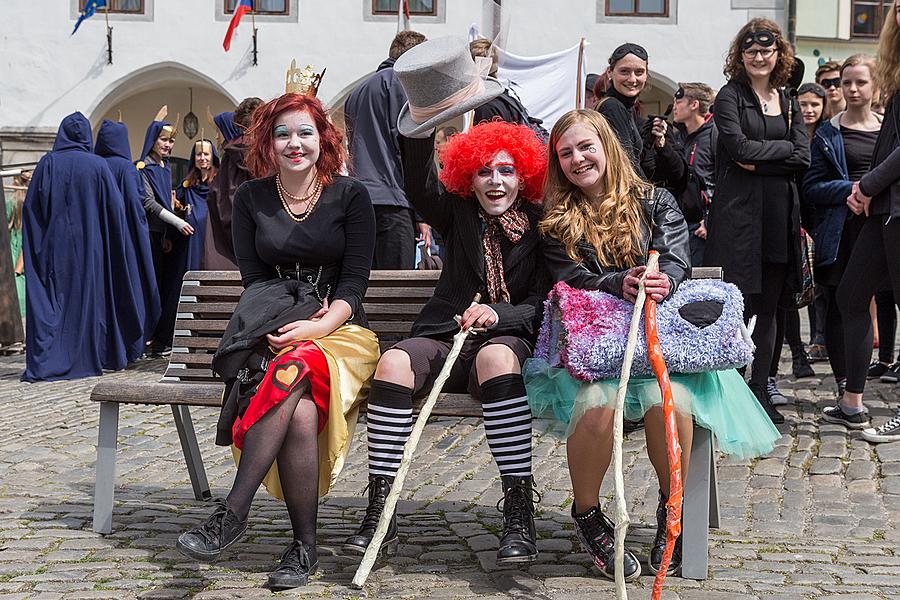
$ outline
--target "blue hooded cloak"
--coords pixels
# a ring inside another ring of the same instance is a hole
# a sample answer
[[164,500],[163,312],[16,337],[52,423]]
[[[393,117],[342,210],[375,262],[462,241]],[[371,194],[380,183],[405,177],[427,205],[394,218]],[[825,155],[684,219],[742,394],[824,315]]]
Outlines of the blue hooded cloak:
[[[205,243],[208,215],[207,197],[209,192],[209,182],[199,182],[193,186],[189,185],[189,181],[185,179],[176,191],[176,196],[181,203],[190,206],[191,209],[185,220],[192,225],[195,231],[188,239],[187,270],[200,270],[205,251]],[[197,140],[209,142],[213,152],[212,163],[215,168],[219,168],[219,157],[214,144],[209,140]],[[196,141],[192,146],[189,162],[191,170],[193,170],[196,156]]]
[[129,145],[127,128],[125,124],[104,119],[97,134],[95,153],[104,158],[123,196],[127,222],[137,261],[138,282],[141,287],[141,303],[137,308],[144,313],[144,342],[151,339],[161,312],[160,299],[153,264],[146,212],[143,207],[144,184],[139,172],[133,164]]
[[[163,205],[167,210],[171,211],[173,207],[171,202],[172,182],[171,172],[167,161],[164,166],[154,162],[146,162],[141,168],[147,177],[157,202]],[[153,121],[147,129],[141,154],[140,161],[145,161],[164,127],[171,124],[161,121]]]
[[90,122],[80,113],[73,113],[62,120],[53,149],[37,164],[23,207],[23,244],[26,279],[26,367],[22,381],[57,380],[100,375],[103,369],[122,369],[134,358],[133,349],[143,350],[143,312],[138,310],[142,296],[138,285],[128,285],[140,278],[128,228],[124,201],[105,160],[93,154]]
[[223,136],[223,145],[242,135],[242,133],[234,121],[233,116],[234,112],[222,112],[213,117],[214,122]]

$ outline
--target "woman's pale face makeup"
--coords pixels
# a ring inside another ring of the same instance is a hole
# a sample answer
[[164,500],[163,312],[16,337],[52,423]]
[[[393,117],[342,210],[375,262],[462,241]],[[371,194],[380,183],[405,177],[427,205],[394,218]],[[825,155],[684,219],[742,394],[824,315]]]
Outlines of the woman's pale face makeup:
[[273,130],[274,148],[278,163],[279,169],[282,173],[302,174],[314,167],[320,155],[320,137],[314,121],[308,111],[301,110],[297,111],[287,111],[277,116]]
[[477,171],[472,178],[472,188],[478,202],[487,215],[499,216],[508,210],[516,200],[519,190],[519,176],[512,157],[507,151],[500,151],[486,164]]
[[860,107],[865,106],[870,106],[875,93],[875,89],[872,76],[869,67],[862,65],[849,66],[845,68],[841,77],[841,85],[843,96],[846,101],[848,106]]
[[609,70],[611,81],[616,90],[621,94],[629,98],[637,97],[645,87],[648,77],[647,62],[639,58],[633,54],[627,54],[615,63]]
[[[765,47],[755,42],[753,45],[742,51],[742,57],[743,65],[748,76],[752,79],[764,79],[770,77],[774,69],[778,59],[778,53],[776,45]],[[767,52],[769,55],[765,56]]]
[[567,129],[559,138],[554,149],[557,154],[561,169],[568,180],[592,198],[602,193],[607,163],[606,155],[598,135],[594,129],[579,122]]
[[799,96],[798,98],[804,123],[809,126],[813,125],[818,122],[824,110],[824,99],[813,93],[808,92]]
[[164,133],[159,136],[154,144],[152,151],[160,157],[164,158],[169,156],[173,147],[175,142],[175,138]]

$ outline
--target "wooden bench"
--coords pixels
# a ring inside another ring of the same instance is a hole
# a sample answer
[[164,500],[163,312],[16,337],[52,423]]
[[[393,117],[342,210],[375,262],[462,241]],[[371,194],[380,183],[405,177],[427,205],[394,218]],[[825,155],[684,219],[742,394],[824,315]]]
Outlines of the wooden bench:
[[[210,367],[214,352],[243,290],[238,271],[189,271],[184,277],[171,356],[164,375],[158,383],[102,382],[93,389],[90,399],[100,403],[93,523],[93,531],[106,534],[112,531],[119,405],[124,404],[169,405],[172,410],[195,498],[208,501],[211,495],[190,413],[190,407],[221,407],[224,384],[212,374]],[[689,473],[685,491],[682,576],[694,579],[705,579],[707,575],[708,547],[708,526],[718,527],[718,503],[713,441],[709,430],[695,426]],[[412,323],[433,292],[440,271],[372,271],[364,304],[370,327],[379,337],[382,351],[409,334]],[[481,405],[467,394],[442,394],[432,414],[436,416],[481,417]],[[719,270],[695,270],[694,277],[720,277]]]

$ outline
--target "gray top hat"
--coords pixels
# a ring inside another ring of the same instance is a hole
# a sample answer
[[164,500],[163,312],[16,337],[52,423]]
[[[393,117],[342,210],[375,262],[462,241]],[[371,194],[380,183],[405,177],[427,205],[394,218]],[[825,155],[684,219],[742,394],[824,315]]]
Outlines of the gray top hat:
[[[414,137],[426,132],[440,124],[477,107],[500,95],[504,90],[502,84],[495,79],[482,74],[472,57],[467,43],[462,37],[443,37],[426,41],[412,48],[399,57],[394,65],[394,69],[408,97],[408,101],[401,110],[398,120],[398,128],[401,134],[408,137]],[[439,110],[425,110],[426,118],[422,117],[420,110],[442,105]],[[413,117],[415,113],[419,113],[419,120]],[[455,94],[459,99],[450,100]]]

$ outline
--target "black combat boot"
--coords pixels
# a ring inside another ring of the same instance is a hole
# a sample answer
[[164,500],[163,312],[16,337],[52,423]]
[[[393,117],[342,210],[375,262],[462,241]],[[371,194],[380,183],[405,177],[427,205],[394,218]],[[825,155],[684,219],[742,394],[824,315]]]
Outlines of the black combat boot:
[[540,502],[540,495],[534,490],[532,477],[502,476],[503,497],[496,506],[503,514],[503,531],[497,554],[497,564],[505,564],[531,562],[535,560],[538,554],[534,521],[534,494]]
[[751,382],[747,384],[773,424],[782,424],[785,420],[783,415],[779,413],[769,398],[766,385],[755,384]]
[[[655,575],[660,569],[663,555],[666,545],[667,521],[667,512],[666,503],[667,499],[660,490],[659,495],[659,502],[656,513],[657,525],[656,534],[650,551],[649,568]],[[680,568],[682,560],[682,536],[680,535],[676,540],[670,563],[666,572],[667,575],[674,575]]]
[[[368,487],[368,504],[365,515],[358,531],[347,539],[343,546],[344,550],[352,553],[363,554],[374,536],[378,523],[384,509],[386,499],[390,491],[394,478],[381,475],[370,475]],[[399,543],[396,514],[391,516],[388,529],[381,547],[381,552],[388,556],[395,553]]]

